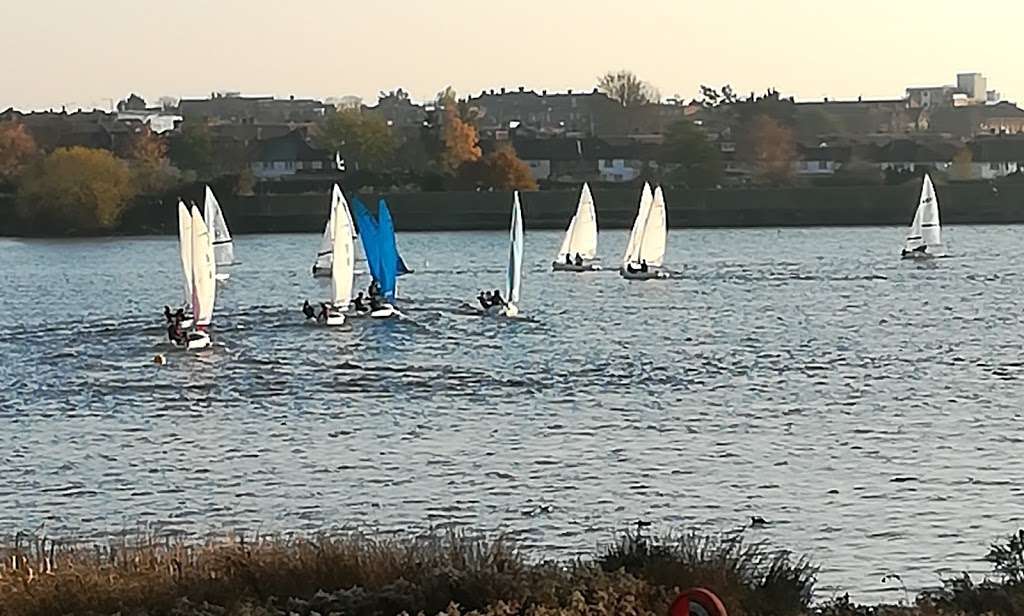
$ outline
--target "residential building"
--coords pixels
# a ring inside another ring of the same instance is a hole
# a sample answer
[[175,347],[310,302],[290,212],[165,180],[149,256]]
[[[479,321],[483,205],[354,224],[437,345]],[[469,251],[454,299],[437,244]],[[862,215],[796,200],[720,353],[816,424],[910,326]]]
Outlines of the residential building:
[[976,139],[970,145],[970,179],[981,179],[990,180],[1013,174],[1024,174],[1024,136],[989,136]]
[[273,97],[245,97],[236,92],[235,93],[213,94],[208,99],[182,99],[179,103],[179,113],[187,121],[200,121],[211,123],[282,124],[301,125],[321,121],[332,107],[320,101],[309,99],[298,99],[293,96],[287,99],[277,99]]
[[250,168],[254,176],[259,179],[277,179],[302,173],[321,172],[334,170],[334,154],[310,145],[302,131],[296,130],[282,136],[262,140],[255,144],[250,159]]

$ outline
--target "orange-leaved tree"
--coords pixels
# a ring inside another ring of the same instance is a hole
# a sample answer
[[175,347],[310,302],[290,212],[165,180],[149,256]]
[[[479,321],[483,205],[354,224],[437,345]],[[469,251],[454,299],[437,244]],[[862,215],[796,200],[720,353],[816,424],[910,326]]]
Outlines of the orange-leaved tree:
[[791,183],[795,175],[794,163],[797,155],[796,143],[793,130],[768,115],[760,115],[753,119],[748,135],[749,145],[746,158],[753,165],[756,177],[763,182],[774,185],[783,185]]
[[467,164],[463,168],[463,174],[470,180],[484,187],[502,190],[537,190],[537,184],[529,168],[517,155],[513,147],[507,144],[501,146],[474,163]]
[[0,123],[0,183],[14,183],[29,163],[38,156],[38,149],[34,139],[21,123],[10,121]]

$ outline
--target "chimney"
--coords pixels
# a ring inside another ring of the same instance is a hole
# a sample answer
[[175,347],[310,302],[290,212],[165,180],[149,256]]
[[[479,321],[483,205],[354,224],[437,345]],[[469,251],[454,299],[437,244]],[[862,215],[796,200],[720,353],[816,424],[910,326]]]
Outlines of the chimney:
[[500,90],[500,94],[503,95],[507,94],[506,93],[506,88],[504,87],[503,86]]
[[572,94],[573,96],[573,91],[572,89],[568,89],[567,93],[571,96]]
[[525,92],[525,88],[524,86],[520,86],[518,89],[519,92],[521,93]]
[[541,94],[542,96],[546,97],[547,95],[547,91],[548,90],[544,89]]

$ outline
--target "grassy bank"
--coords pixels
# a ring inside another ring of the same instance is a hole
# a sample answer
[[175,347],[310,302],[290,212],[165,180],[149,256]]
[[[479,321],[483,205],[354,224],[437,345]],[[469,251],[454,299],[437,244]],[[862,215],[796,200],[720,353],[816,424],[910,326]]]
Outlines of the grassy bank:
[[979,584],[965,578],[949,581],[943,591],[920,597],[914,606],[857,606],[844,599],[811,607],[816,568],[805,559],[735,540],[686,535],[651,540],[632,533],[594,558],[562,562],[531,561],[510,542],[449,534],[401,538],[381,538],[356,535],[221,540],[205,544],[189,544],[151,538],[95,546],[64,546],[44,540],[20,538],[15,545],[0,551],[0,614],[14,616],[50,616],[59,614],[299,616],[422,614],[501,616],[628,616],[665,615],[678,590],[701,585],[718,593],[733,616],[818,614],[825,616],[884,614],[1021,614],[1024,606],[1022,533],[1004,546],[995,546],[989,556],[1003,581]]

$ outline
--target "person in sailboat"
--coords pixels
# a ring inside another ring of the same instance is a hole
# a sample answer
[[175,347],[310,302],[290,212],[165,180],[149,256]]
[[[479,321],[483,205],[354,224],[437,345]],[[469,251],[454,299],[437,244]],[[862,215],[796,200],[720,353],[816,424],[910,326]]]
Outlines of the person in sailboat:
[[170,322],[167,328],[167,333],[169,341],[175,345],[182,346],[187,343],[187,337],[180,325],[180,321],[175,319]]
[[499,290],[495,289],[491,297],[491,307],[502,307],[507,306],[507,302],[502,298]]
[[584,263],[584,262],[583,258],[579,252],[577,252],[575,256],[574,262],[577,267],[582,267]]
[[179,308],[175,313],[174,315],[174,319],[178,321],[179,323],[185,321],[185,313],[183,308]]
[[486,310],[491,306],[492,299],[490,291],[483,291],[481,290],[477,297],[478,301],[483,309]]
[[316,317],[315,311],[308,299],[304,301],[302,311],[305,316],[307,320],[312,319]]
[[326,323],[329,313],[329,304],[325,302],[321,303],[321,308],[320,312],[316,318],[318,322]]
[[649,268],[647,263],[645,259],[642,259],[640,265],[640,272],[641,272],[645,273],[649,271]]
[[565,264],[568,265],[572,265],[572,260],[569,254],[567,253],[566,252],[565,259]]
[[927,254],[927,245],[923,244],[909,251],[904,248],[901,252],[901,256],[905,257],[916,253],[924,255]]
[[163,314],[164,314],[167,323],[172,323],[174,320],[174,316],[171,311],[169,306],[165,305]]
[[357,296],[353,299],[352,303],[354,308],[357,313],[362,313],[366,311],[366,306],[364,302],[364,294],[360,291]]

